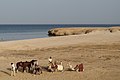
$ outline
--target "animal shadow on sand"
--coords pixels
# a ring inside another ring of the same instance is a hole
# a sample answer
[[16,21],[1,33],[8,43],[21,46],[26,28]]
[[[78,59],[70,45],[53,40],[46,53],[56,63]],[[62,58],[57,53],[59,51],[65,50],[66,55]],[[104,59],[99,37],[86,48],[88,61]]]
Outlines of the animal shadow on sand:
[[45,67],[46,66],[41,66],[42,70],[44,71],[48,71],[48,67],[47,66]]
[[[0,72],[1,72],[10,76],[11,74],[10,73],[6,71],[0,70]],[[9,69],[8,67],[7,70],[11,71],[10,67]]]

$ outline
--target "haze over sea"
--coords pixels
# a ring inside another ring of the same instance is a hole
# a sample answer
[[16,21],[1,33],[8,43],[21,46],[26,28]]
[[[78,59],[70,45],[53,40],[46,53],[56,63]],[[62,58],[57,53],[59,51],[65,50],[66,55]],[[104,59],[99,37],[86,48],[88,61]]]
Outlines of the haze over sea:
[[53,29],[51,28],[56,28],[71,27],[109,27],[116,26],[120,26],[120,24],[9,24],[11,25],[7,24],[5,25],[0,25],[0,40],[3,41],[19,40],[27,39],[40,38],[44,38],[49,37],[48,34],[48,30]]

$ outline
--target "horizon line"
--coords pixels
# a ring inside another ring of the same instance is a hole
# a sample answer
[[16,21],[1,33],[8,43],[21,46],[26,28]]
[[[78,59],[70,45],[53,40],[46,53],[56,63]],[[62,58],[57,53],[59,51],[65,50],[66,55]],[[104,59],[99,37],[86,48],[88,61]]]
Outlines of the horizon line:
[[0,23],[0,25],[120,25],[120,22],[119,24],[113,23],[80,23],[74,24],[76,23],[68,23],[70,24],[66,23],[62,23],[64,24],[60,23],[50,23],[52,24],[48,23],[9,23],[5,24],[1,23],[3,24]]

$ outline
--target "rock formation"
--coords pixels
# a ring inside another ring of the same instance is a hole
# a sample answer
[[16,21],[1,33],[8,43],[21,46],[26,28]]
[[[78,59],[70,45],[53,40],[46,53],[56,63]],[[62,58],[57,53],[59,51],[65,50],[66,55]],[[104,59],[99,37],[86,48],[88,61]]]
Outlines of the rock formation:
[[112,33],[113,32],[120,31],[120,26],[115,26],[117,27],[111,27],[107,28],[103,27],[98,27],[92,28],[94,27],[90,27],[82,28],[84,27],[76,28],[55,28],[48,31],[48,35],[51,36],[60,36],[73,35],[86,34],[91,33],[89,32],[100,31],[108,31]]

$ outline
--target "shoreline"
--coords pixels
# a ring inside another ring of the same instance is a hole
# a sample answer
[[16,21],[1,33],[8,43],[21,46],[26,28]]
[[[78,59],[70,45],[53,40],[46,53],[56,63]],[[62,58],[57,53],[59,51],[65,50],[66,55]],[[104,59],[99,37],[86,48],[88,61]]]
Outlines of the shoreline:
[[0,42],[0,48],[3,49],[19,49],[17,50],[22,49],[31,49],[42,48],[46,48],[60,46],[70,45],[83,44],[83,45],[86,44],[98,44],[96,45],[103,44],[118,43],[119,43],[120,37],[119,39],[120,33],[120,31],[112,33],[111,33],[108,31],[94,31],[96,32],[92,32],[88,34],[75,35],[61,36],[52,37],[44,38],[40,38],[30,39],[20,40],[6,41]]
[[[69,27],[65,28],[67,27],[63,28],[54,28],[46,30],[44,31],[46,32],[41,31],[43,32],[37,32],[39,31],[35,32],[30,33],[32,32],[18,33],[17,34],[15,33],[10,34],[8,33],[3,34],[5,33],[0,33],[0,37],[1,35],[0,40],[1,38],[0,42],[3,41],[13,41],[16,40],[14,41],[19,40],[25,40],[29,39],[42,38],[47,38],[52,37],[49,35],[49,31],[53,32],[54,33],[52,34],[57,34],[58,36],[62,36],[66,35],[65,36],[74,34],[72,35],[86,34],[87,34],[93,31],[93,30],[90,29],[93,28],[105,28],[109,29],[111,27]],[[113,32],[117,31],[114,29],[115,30],[110,30]],[[87,29],[88,30],[83,30],[83,28]],[[56,29],[57,29],[57,32],[54,32]],[[21,38],[17,37],[20,36],[21,36]],[[53,36],[55,35],[51,35]],[[41,29],[42,31],[42,28]],[[77,29],[79,30],[76,30]],[[52,30],[54,31],[51,31]]]

